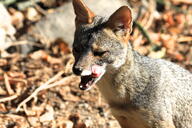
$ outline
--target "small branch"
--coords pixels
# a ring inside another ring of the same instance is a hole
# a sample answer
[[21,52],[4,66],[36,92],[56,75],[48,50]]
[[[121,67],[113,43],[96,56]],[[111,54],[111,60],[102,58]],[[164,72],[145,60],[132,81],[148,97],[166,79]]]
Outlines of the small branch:
[[147,40],[149,43],[153,43],[152,42],[147,32],[143,27],[144,26],[139,25],[141,24],[135,21],[134,23],[138,28],[139,30],[142,34]]
[[29,44],[30,44],[30,42],[25,40],[21,41],[18,41],[6,42],[6,44],[0,48],[0,50],[4,51],[6,49],[12,46],[22,45]]
[[47,14],[48,13],[37,4],[34,4],[35,7],[37,11],[41,13],[42,15],[46,16]]
[[20,82],[25,84],[26,85],[27,85],[27,81],[23,79],[17,78],[12,78],[10,79],[9,77],[9,82],[11,83],[15,83]]
[[[58,80],[59,78],[63,73],[63,71],[61,71],[52,78],[45,83],[39,87],[28,97],[19,104],[16,110],[18,112],[23,105],[24,105],[33,98],[41,91],[47,89],[58,85],[63,84],[69,81],[74,80],[74,76],[73,75],[69,76],[66,77],[54,83],[51,82]],[[50,84],[51,83],[53,84]]]
[[0,99],[0,103],[3,102],[5,102],[13,100],[17,98],[19,96],[16,94],[13,95],[8,97],[2,98]]
[[75,76],[71,75],[69,76],[68,76],[52,84],[50,84],[47,86],[43,88],[42,89],[42,90],[51,88],[55,86],[60,85],[66,83],[64,84],[69,83],[70,80],[70,83],[73,79],[74,81]]
[[13,91],[9,82],[9,79],[6,73],[4,73],[5,86],[9,95],[13,95],[14,93],[14,91]]

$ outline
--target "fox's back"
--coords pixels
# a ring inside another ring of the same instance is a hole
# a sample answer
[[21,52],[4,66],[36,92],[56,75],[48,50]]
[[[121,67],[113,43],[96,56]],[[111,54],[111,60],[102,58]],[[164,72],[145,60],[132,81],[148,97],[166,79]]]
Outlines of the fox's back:
[[[141,66],[145,65],[149,73],[151,73],[151,76],[154,76],[153,80],[151,81],[153,85],[151,86],[156,86],[155,89],[155,93],[156,94],[151,97],[154,102],[155,109],[159,107],[163,107],[165,109],[161,109],[162,113],[168,116],[170,115],[174,123],[177,128],[188,128],[192,127],[192,74],[188,71],[177,65],[167,61],[160,59],[152,59],[144,57],[146,58],[142,60],[141,61]],[[154,92],[150,92],[148,93],[152,93]]]

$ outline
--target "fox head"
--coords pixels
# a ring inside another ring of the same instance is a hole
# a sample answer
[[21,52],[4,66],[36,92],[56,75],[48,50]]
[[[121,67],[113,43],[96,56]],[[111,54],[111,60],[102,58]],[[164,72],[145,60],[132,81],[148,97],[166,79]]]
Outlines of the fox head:
[[107,19],[96,15],[80,0],[73,0],[73,5],[76,18],[75,20],[76,28],[73,46],[73,54],[75,58],[75,62],[73,66],[73,72],[77,75],[81,75],[81,82],[79,86],[81,90],[86,90],[90,89],[92,85],[96,83],[104,74],[107,67],[117,68],[124,64],[126,59],[128,47],[129,46],[128,41],[130,34],[132,26],[132,16],[131,9],[125,5],[121,7],[116,11]]

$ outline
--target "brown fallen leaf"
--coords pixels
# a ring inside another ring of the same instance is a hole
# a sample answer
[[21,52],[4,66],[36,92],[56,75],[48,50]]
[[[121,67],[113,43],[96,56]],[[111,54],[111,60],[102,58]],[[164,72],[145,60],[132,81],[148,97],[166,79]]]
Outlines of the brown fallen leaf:
[[174,15],[174,19],[175,19],[177,25],[183,24],[184,25],[186,21],[186,18],[184,14],[182,13],[178,13]]
[[189,53],[190,53],[191,53],[191,54],[190,54],[187,55],[186,58],[186,64],[190,65],[191,66],[192,66],[192,50],[192,46],[189,51]]
[[73,127],[74,128],[87,128],[85,123],[76,123],[78,124],[74,124]]
[[47,57],[43,58],[44,60],[51,64],[61,64],[62,62],[62,60],[61,59],[49,56],[45,56]]
[[36,60],[41,59],[46,61],[51,64],[61,64],[62,62],[62,60],[58,58],[52,57],[45,52],[46,51],[40,50],[35,52],[34,52],[28,56],[32,57],[31,58]]
[[0,85],[0,95],[7,95],[7,93]]
[[[55,41],[55,45],[57,45],[59,50],[59,51],[56,51],[59,52],[60,50],[61,53],[65,54],[69,54],[71,51],[67,43],[61,39],[59,38]],[[54,53],[56,54],[58,53]]]
[[0,112],[6,112],[7,110],[7,109],[3,103],[0,103]]
[[181,34],[182,30],[181,32],[182,29],[177,26],[173,26],[175,27],[171,27],[167,30],[172,34],[176,34],[175,35]]
[[0,67],[4,66],[8,64],[8,61],[5,59],[0,59]]
[[41,59],[45,57],[45,56],[49,56],[48,55],[45,51],[41,50],[37,50],[39,51],[36,51],[30,54],[29,57],[35,60]]
[[150,38],[153,42],[154,43],[158,45],[161,45],[159,44],[160,38],[161,33],[149,32]]
[[167,26],[169,26],[167,27],[175,25],[175,20],[174,22],[173,13],[175,12],[171,11],[168,11],[164,13],[163,16],[164,21],[165,19],[166,25]]
[[175,53],[175,58],[179,61],[183,61],[184,60],[184,56],[183,55],[179,53]]
[[177,41],[180,42],[188,42],[192,41],[192,36],[182,36],[178,38]]
[[178,61],[184,61],[185,58],[184,57],[181,53],[177,52],[168,51],[168,55],[172,58],[177,60]]
[[10,77],[8,78],[19,78],[23,79],[27,77],[26,76],[25,74],[21,72],[10,71],[6,74]]
[[162,42],[162,46],[169,50],[174,51],[176,46],[176,44],[177,36],[170,35],[166,34],[161,34],[160,37],[160,41]]
[[142,55],[147,55],[149,52],[148,48],[143,46],[138,46],[140,47],[133,48]]
[[69,116],[69,121],[70,119],[73,123],[77,123],[79,121],[80,117],[80,115],[78,114],[73,114]]
[[73,114],[75,115],[70,115],[69,117],[69,121],[70,119],[73,123],[73,128],[87,128],[85,123],[81,122],[80,123],[80,118],[79,114]]

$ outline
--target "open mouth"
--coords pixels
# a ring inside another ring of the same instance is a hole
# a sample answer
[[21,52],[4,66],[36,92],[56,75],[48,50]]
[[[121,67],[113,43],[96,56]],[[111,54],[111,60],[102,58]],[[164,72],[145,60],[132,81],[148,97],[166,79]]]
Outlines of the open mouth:
[[79,85],[79,88],[82,90],[88,90],[101,78],[105,71],[104,71],[103,67],[99,66],[92,66],[92,69],[90,70],[92,70],[90,75],[81,76],[81,81]]
[[95,78],[91,75],[87,75],[89,76],[83,76],[81,77],[81,81],[79,87],[81,90],[87,90],[95,83],[97,82],[95,82],[97,78]]

